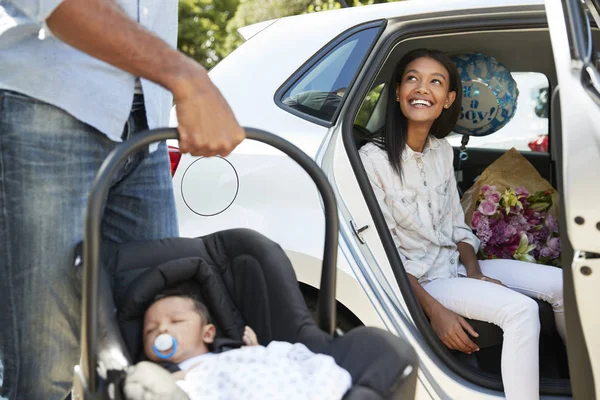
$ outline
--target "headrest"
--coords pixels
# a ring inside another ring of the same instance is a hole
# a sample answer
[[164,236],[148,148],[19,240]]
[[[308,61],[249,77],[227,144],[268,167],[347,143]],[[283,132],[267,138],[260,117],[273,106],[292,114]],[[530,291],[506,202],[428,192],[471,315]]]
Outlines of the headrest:
[[466,53],[453,56],[452,60],[456,65],[462,84],[463,94],[460,117],[453,131],[464,135],[479,136],[485,136],[493,133],[505,126],[512,118],[516,110],[519,91],[516,83],[508,69],[494,58],[480,53]]

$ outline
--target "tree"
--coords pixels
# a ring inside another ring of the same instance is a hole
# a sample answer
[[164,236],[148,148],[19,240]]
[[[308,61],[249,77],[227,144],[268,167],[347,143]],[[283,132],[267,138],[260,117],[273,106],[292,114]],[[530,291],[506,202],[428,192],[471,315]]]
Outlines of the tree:
[[354,7],[363,5],[367,5],[384,3],[398,1],[402,0],[338,0],[340,1],[332,0],[313,0],[308,8],[308,12],[314,12],[323,11],[341,8],[346,7]]
[[351,6],[356,6],[399,0],[232,0],[179,0],[179,31],[178,48],[209,69],[211,68],[243,42],[237,31],[241,27],[268,20],[310,12],[315,12]]
[[243,41],[237,32],[239,28],[260,22],[292,15],[305,13],[312,0],[241,0],[234,16],[227,25],[227,32],[228,36],[225,47],[228,52],[232,51]]
[[178,48],[182,51],[196,60],[209,70],[230,52],[224,48],[227,37],[227,24],[234,16],[240,0],[179,0],[179,27]]

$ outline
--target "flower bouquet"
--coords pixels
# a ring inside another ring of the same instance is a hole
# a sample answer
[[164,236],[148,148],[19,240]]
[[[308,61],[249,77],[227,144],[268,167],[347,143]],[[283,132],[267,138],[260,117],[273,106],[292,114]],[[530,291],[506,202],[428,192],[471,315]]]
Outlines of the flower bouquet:
[[557,265],[560,260],[560,240],[558,236],[558,228],[556,220],[550,212],[553,202],[553,189],[538,191],[531,195],[524,187],[510,188],[500,191],[494,185],[483,185],[478,196],[475,210],[472,214],[471,224],[481,242],[479,257],[485,259],[499,258],[508,259],[515,259],[535,263]]

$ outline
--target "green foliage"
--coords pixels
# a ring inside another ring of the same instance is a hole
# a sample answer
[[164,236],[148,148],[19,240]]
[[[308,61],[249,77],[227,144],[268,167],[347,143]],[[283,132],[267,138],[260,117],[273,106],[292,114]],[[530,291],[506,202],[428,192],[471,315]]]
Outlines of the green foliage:
[[225,48],[229,53],[242,43],[242,39],[237,32],[239,28],[260,22],[304,13],[312,0],[241,0],[234,17],[227,23],[227,38]]
[[211,68],[229,53],[224,46],[227,36],[227,24],[234,16],[240,0],[179,0],[179,25],[178,48],[182,51],[196,60],[207,68]]
[[342,4],[336,1],[332,0],[314,0],[308,7],[308,13],[337,9],[342,8]]
[[380,84],[371,90],[367,95],[365,99],[362,104],[356,119],[355,124],[365,128],[370,118],[381,95],[381,93],[384,87],[384,84]]
[[209,69],[215,65],[243,42],[236,30],[242,27],[264,21],[293,15],[341,8],[345,4],[349,6],[357,6],[399,0],[343,0],[339,1],[331,0],[179,0],[179,28],[178,49],[190,56]]
[[365,5],[369,5],[374,4],[391,2],[400,0],[345,0],[341,1],[329,0],[313,0],[308,8],[308,12],[315,12],[324,11],[342,8],[345,5],[351,7],[355,7]]

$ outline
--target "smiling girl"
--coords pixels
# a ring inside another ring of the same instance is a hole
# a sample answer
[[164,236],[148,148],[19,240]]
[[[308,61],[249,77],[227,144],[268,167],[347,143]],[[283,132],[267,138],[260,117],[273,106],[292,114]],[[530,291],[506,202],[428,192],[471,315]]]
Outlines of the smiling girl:
[[449,348],[469,353],[480,350],[471,338],[479,336],[464,317],[496,324],[504,330],[501,368],[506,397],[510,399],[539,399],[539,341],[540,325],[537,303],[530,298],[543,299],[552,305],[559,334],[565,341],[565,330],[562,288],[562,271],[557,268],[511,260],[492,260],[478,261],[476,257],[479,241],[466,223],[457,190],[453,167],[453,149],[444,138],[451,132],[460,114],[462,85],[455,66],[445,54],[437,50],[417,49],[405,55],[397,65],[386,116],[386,124],[381,134],[359,150],[362,161],[416,296],[442,342]]

